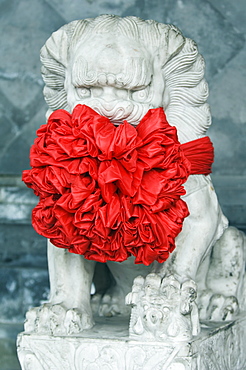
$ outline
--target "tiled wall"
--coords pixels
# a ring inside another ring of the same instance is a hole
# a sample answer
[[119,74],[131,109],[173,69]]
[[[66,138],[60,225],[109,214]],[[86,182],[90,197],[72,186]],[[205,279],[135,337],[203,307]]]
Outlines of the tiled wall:
[[30,212],[36,201],[31,191],[25,188],[20,179],[22,170],[29,168],[29,149],[35,136],[35,131],[45,120],[46,106],[42,96],[42,81],[40,73],[39,50],[51,33],[67,22],[77,19],[96,16],[104,13],[124,16],[135,15],[145,19],[153,19],[165,23],[172,23],[179,27],[186,36],[195,40],[206,61],[207,67],[206,75],[210,88],[210,101],[213,118],[213,125],[209,132],[215,146],[216,160],[214,167],[214,180],[224,211],[232,223],[242,228],[246,228],[246,168],[245,164],[246,160],[246,78],[245,62],[246,58],[245,33],[245,18],[246,4],[244,0],[233,1],[229,0],[113,0],[104,1],[98,0],[1,0],[0,5],[0,28],[1,40],[0,51],[1,55],[0,74],[0,206],[0,321],[22,321],[24,313],[30,305],[38,305],[39,301],[47,297],[48,283],[45,240],[34,232],[30,224]]

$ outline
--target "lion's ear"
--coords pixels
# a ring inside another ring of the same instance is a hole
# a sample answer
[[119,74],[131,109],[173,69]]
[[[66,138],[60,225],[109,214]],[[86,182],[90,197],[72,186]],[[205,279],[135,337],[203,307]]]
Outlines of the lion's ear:
[[53,33],[42,48],[40,54],[41,64],[42,62],[41,72],[45,85],[43,92],[44,93],[44,97],[51,111],[62,108],[66,108],[67,104],[67,100],[65,91],[64,87],[65,75],[65,70],[67,66],[68,41],[68,37],[65,29],[62,28],[57,31]]
[[167,36],[166,58],[166,62],[176,55],[180,52],[185,43],[185,37],[184,37],[179,29],[172,25],[168,25],[169,29]]
[[163,55],[162,58],[163,62],[163,66],[166,63],[181,51],[185,43],[185,38],[182,34],[180,30],[176,27],[172,25],[165,25],[159,24],[159,28],[161,25],[164,29],[165,26],[165,32],[161,32],[164,37],[162,41],[162,47],[161,45]]
[[65,74],[67,68],[68,60],[68,49],[69,51],[71,37],[77,25],[78,21],[74,21],[64,26],[57,31],[53,33],[42,48],[40,54],[41,64],[42,62],[41,72],[43,79],[45,83],[44,92],[44,97],[51,111],[59,109],[67,109],[67,98],[66,93],[64,88]]
[[49,39],[47,40],[45,44],[41,49],[40,54],[40,58],[43,65],[49,68],[50,66],[52,69],[52,64],[48,63],[48,66],[47,64],[47,60],[52,60],[58,64],[62,64],[65,68],[67,66],[67,62],[68,42],[68,36],[65,27],[62,27],[51,35]]

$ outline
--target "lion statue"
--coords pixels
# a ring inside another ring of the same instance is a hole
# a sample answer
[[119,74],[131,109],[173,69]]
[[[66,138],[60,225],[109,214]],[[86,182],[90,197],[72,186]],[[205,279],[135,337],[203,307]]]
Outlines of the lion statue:
[[[42,74],[45,83],[44,96],[49,107],[47,118],[55,111],[62,109],[71,113],[78,104],[87,106],[102,116],[106,117],[116,126],[126,121],[135,128],[150,109],[163,108],[169,125],[176,127],[179,143],[184,144],[204,137],[211,122],[210,110],[207,103],[208,87],[204,77],[204,61],[193,40],[184,37],[176,27],[149,20],[145,21],[136,17],[124,17],[103,15],[93,19],[73,21],[53,33],[41,50]],[[130,333],[148,338],[175,336],[178,329],[164,324],[164,316],[172,313],[174,321],[179,321],[179,315],[184,316],[186,321],[182,324],[185,332],[191,331],[193,335],[199,333],[199,319],[216,321],[231,320],[245,306],[243,291],[245,275],[245,239],[243,233],[232,227],[228,227],[228,222],[221,210],[209,175],[195,174],[189,176],[184,185],[186,193],[181,196],[188,206],[189,216],[185,218],[182,230],[175,239],[176,247],[165,262],[156,261],[148,265],[135,264],[132,255],[121,263],[107,260],[107,265],[116,283],[101,297],[95,296],[92,300],[93,307],[97,309],[100,315],[110,316],[120,314],[128,314],[132,306]],[[31,332],[58,334],[71,334],[78,333],[93,326],[93,317],[91,305],[91,288],[96,262],[83,256],[69,252],[67,248],[59,248],[48,241],[48,259],[50,282],[50,300],[40,307],[29,310],[24,330]]]

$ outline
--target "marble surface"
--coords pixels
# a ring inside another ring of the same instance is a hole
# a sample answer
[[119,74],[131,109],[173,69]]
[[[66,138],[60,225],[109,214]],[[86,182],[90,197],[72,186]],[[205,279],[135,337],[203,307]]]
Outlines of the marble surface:
[[129,339],[127,319],[123,318],[97,318],[94,328],[79,335],[69,336],[60,336],[38,335],[26,333],[19,334],[17,344],[19,358],[23,370],[33,369],[38,370],[47,370],[54,369],[65,370],[69,369],[80,370],[95,370],[105,368],[112,370],[154,370],[158,369],[179,370],[201,370],[205,369],[232,370],[243,370],[246,365],[246,354],[243,349],[246,339],[246,317],[244,313],[237,320],[227,323],[216,323],[202,324],[202,330],[199,336],[188,341],[166,341],[161,343],[153,341],[140,341]]
[[[199,318],[215,321],[232,320],[245,306],[245,236],[235,228],[228,226],[228,221],[221,209],[210,176],[194,174],[180,180],[180,184],[184,182],[185,193],[179,200],[176,180],[179,175],[179,170],[171,178],[172,190],[161,187],[152,203],[148,204],[148,193],[154,191],[151,187],[141,187],[140,198],[135,201],[136,188],[132,194],[135,214],[129,208],[125,224],[120,217],[118,208],[113,208],[119,227],[126,224],[135,239],[127,242],[127,246],[136,243],[136,247],[149,247],[144,240],[146,234],[151,239],[150,250],[155,254],[152,260],[145,257],[140,261],[134,251],[137,265],[133,263],[133,256],[116,265],[117,258],[108,254],[106,261],[116,284],[106,292],[98,306],[104,316],[112,316],[125,313],[124,297],[131,292],[127,303],[132,309],[129,333],[142,339],[187,338],[199,332]],[[211,124],[210,108],[207,102],[209,91],[204,75],[205,63],[196,43],[173,25],[144,20],[133,16],[121,17],[114,15],[102,15],[95,18],[77,20],[66,24],[51,35],[41,49],[42,76],[45,83],[44,96],[48,106],[47,119],[55,110],[64,109],[72,114],[81,107],[88,106],[118,126],[125,120],[136,127],[149,110],[162,107],[165,112],[168,123],[176,128],[179,142],[183,144],[205,136]],[[48,241],[48,253],[50,285],[50,297],[48,302],[27,312],[24,330],[39,334],[66,335],[76,334],[94,326],[90,298],[90,290],[96,264],[87,253],[99,243],[91,239],[87,250],[83,252],[84,257],[68,252],[67,247],[58,249],[54,246],[59,228],[53,220],[54,225],[53,236],[54,240]],[[159,241],[157,233],[176,238],[170,255],[157,255],[155,248],[163,242],[162,249],[169,252],[167,240]],[[35,220],[42,225],[39,229],[42,235],[46,235],[42,230],[45,209],[42,204],[43,191],[52,197],[52,193],[43,180],[40,202],[37,209],[41,210],[42,218],[35,213]],[[142,216],[142,211],[150,205],[157,208],[155,227],[148,223],[149,216]],[[82,210],[80,203],[75,203],[74,210],[81,213],[81,221],[85,222],[89,209]],[[189,213],[183,222],[181,209],[186,201]],[[35,176],[31,175],[26,184],[35,190]],[[77,197],[85,198],[80,187],[72,189]],[[159,196],[167,201],[166,208],[160,211]],[[105,212],[110,212],[111,201],[105,197]],[[156,181],[151,168],[147,169],[149,181]],[[101,248],[108,243],[107,237],[101,236]],[[67,196],[61,191],[60,206]],[[116,207],[125,208],[120,197]],[[79,228],[72,217],[70,226]],[[114,176],[113,181],[121,185],[121,180]],[[102,184],[98,183],[100,192],[104,198]],[[60,220],[54,207],[54,220]],[[139,171],[131,168],[133,178]],[[164,224],[167,217],[167,228],[157,228]],[[140,262],[150,265],[150,272]],[[60,175],[56,180],[62,187]],[[113,158],[118,159],[112,148]],[[94,194],[94,186],[88,194]],[[93,228],[93,236],[99,232]],[[48,139],[46,143],[48,150],[50,144]],[[169,195],[176,192],[174,199]],[[138,229],[138,222],[144,226]],[[113,245],[113,249],[118,250],[118,246]],[[70,252],[74,251],[72,242]],[[88,176],[92,176],[89,169]]]

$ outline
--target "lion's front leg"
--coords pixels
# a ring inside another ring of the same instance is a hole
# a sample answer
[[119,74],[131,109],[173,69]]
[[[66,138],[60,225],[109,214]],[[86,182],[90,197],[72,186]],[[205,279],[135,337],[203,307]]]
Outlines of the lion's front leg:
[[[144,279],[136,279],[132,291],[127,297],[127,304],[132,305],[132,313],[130,327],[130,333],[133,337],[164,340],[167,337],[174,337],[179,340],[187,339],[199,332],[199,320],[198,307],[196,302],[197,292],[197,284],[205,286],[208,269],[204,268],[204,261],[210,257],[212,248],[216,241],[221,235],[227,224],[219,206],[216,195],[208,179],[195,177],[190,179],[187,185],[189,192],[185,199],[188,204],[190,216],[185,220],[182,231],[176,240],[176,249],[165,263],[155,266],[154,273],[149,275]],[[203,266],[203,275],[198,276],[198,269]]]
[[[182,282],[187,279],[192,279],[201,284],[197,280],[197,274],[203,262],[210,255],[213,246],[223,233],[228,223],[220,208],[215,192],[210,181],[203,176],[200,177],[196,176],[191,176],[186,184],[187,195],[184,199],[187,203],[189,209],[190,215],[185,219],[182,231],[176,239],[176,248],[165,264],[161,268],[162,275],[171,274],[175,274]],[[195,189],[196,181],[201,188],[196,191],[192,191],[193,186]],[[206,272],[205,270],[202,275],[205,279]]]
[[[164,263],[159,269],[159,272],[164,279],[167,276],[174,276],[182,284],[185,282],[188,287],[190,281],[191,290],[194,289],[193,281],[196,285],[197,304],[201,312],[203,310],[200,297],[205,292],[212,295],[212,292],[208,292],[207,279],[209,269],[211,262],[211,255],[212,249],[227,227],[227,220],[223,214],[220,207],[214,190],[209,178],[200,177],[196,177],[188,179],[187,188],[188,195],[185,198],[189,209],[190,215],[184,222],[183,229],[176,241],[176,248],[165,265]],[[191,191],[196,181],[201,185],[200,189],[196,191]],[[184,307],[187,304],[183,302]]]
[[71,334],[78,333],[85,329],[90,329],[93,325],[93,321],[90,303],[90,297],[91,285],[94,272],[95,262],[86,260],[81,256],[70,253],[66,250],[55,247],[48,240],[48,259],[50,283],[50,301],[39,307],[31,309],[27,312],[25,326],[25,331],[34,332],[56,334]]

